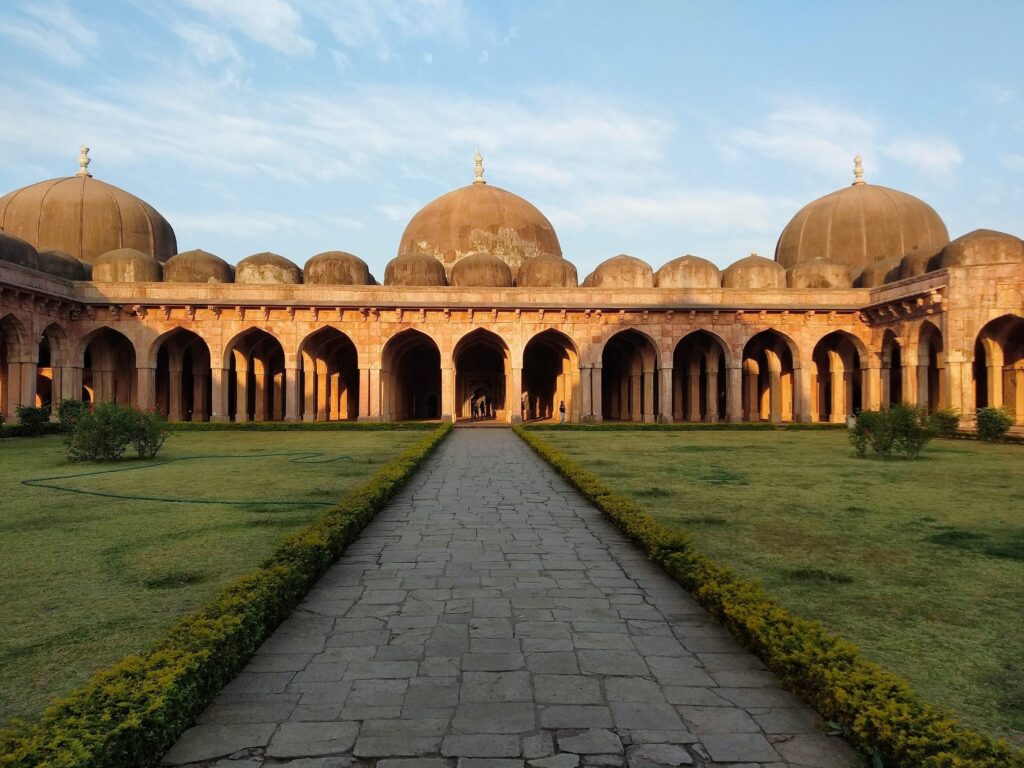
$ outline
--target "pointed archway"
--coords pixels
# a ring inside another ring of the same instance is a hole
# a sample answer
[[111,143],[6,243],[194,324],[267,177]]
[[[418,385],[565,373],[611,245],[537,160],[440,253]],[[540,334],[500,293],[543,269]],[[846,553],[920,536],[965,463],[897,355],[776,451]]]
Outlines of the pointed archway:
[[630,328],[615,334],[606,342],[602,354],[602,415],[605,420],[634,421],[652,422],[656,420],[659,386],[657,371],[657,352],[655,344],[648,336]]
[[322,421],[355,420],[359,415],[359,375],[357,350],[349,336],[333,327],[324,327],[310,334],[302,343],[299,350],[300,370],[300,416],[303,421]]
[[383,347],[381,366],[382,398],[382,418],[387,421],[437,419],[441,417],[441,377],[440,354],[437,344],[429,336],[415,329],[405,329],[389,339]]
[[456,393],[455,420],[477,420],[510,421],[510,412],[508,401],[508,381],[510,370],[510,357],[508,345],[497,334],[479,327],[465,336],[456,344],[453,354]]
[[823,337],[815,346],[811,358],[812,368],[810,420],[835,423],[843,423],[862,408],[863,373],[862,362],[865,358],[862,343],[850,334],[843,331],[835,331]]
[[124,334],[104,326],[85,337],[82,355],[82,377],[83,399],[94,404],[108,401],[137,407],[139,402],[137,360],[135,346]]
[[210,350],[204,339],[192,331],[182,328],[176,328],[160,337],[155,344],[157,350],[156,354],[155,401],[157,410],[171,421],[206,421],[210,420],[212,399]]
[[743,381],[742,386],[743,421],[789,422],[794,420],[796,412],[796,377],[795,358],[792,341],[779,332],[769,329],[756,334],[744,346],[742,364]]
[[933,411],[945,407],[947,400],[945,393],[945,356],[942,332],[933,323],[925,321],[921,327],[918,339],[917,384],[917,404]]
[[672,383],[672,415],[674,421],[705,422],[717,422],[725,419],[727,411],[727,386],[726,347],[718,337],[704,330],[698,330],[686,336],[676,345],[673,356]]
[[575,395],[579,388],[579,357],[575,344],[563,333],[550,329],[541,332],[531,338],[524,349],[522,383],[519,404],[523,421],[559,418],[560,408],[563,403],[566,410],[566,418],[570,421],[578,420]]
[[899,339],[892,330],[886,330],[883,339],[881,353],[881,406],[890,407],[904,402],[903,391],[903,378],[902,349]]
[[228,345],[226,353],[227,415],[236,422],[257,421],[275,421],[284,419],[286,389],[283,347],[277,338],[265,331],[257,328],[250,328],[236,336]]
[[1005,315],[991,321],[984,326],[976,339],[973,367],[976,407],[1001,407],[1013,415],[1015,425],[1024,425],[1024,317],[1013,315]]

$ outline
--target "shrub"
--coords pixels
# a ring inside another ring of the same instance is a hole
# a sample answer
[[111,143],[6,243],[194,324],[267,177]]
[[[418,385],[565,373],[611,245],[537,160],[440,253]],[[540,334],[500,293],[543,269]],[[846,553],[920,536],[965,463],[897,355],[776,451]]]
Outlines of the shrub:
[[[514,428],[520,436],[682,586],[776,673],[788,688],[804,697],[827,720],[838,722],[853,743],[874,759],[874,765],[936,768],[1024,768],[1024,753],[988,736],[960,727],[949,714],[921,701],[903,679],[862,658],[858,649],[817,622],[794,616],[771,597],[760,584],[744,580],[734,572],[695,550],[685,534],[661,526],[637,504],[611,490],[601,479],[520,426]],[[918,427],[922,418],[912,407]]]
[[889,415],[891,422],[895,450],[900,452],[908,459],[914,459],[918,458],[922,449],[935,435],[926,409],[922,407],[905,405],[900,404],[889,409]]
[[61,431],[67,433],[71,432],[82,416],[88,413],[90,409],[89,404],[83,401],[74,399],[63,399],[59,402],[57,410],[58,421]]
[[83,414],[77,421],[73,430],[65,439],[66,454],[70,461],[113,461],[121,458],[131,441],[135,430],[135,410],[112,402],[105,402],[96,406],[92,412]]
[[16,410],[19,426],[19,435],[29,437],[38,436],[42,434],[49,421],[50,416],[50,412],[49,408],[29,406],[19,406]]
[[895,452],[902,453],[907,459],[917,459],[925,444],[936,434],[926,409],[902,404],[877,411],[860,411],[853,425],[849,429],[849,436],[858,456],[865,458],[870,448],[879,458],[888,459]]
[[1003,408],[987,407],[976,410],[976,428],[979,439],[990,442],[995,442],[1001,439],[1013,424],[1013,419],[1009,412]]
[[936,436],[946,438],[952,438],[957,436],[959,429],[959,414],[954,408],[943,408],[933,411],[930,415],[929,419],[932,430]]
[[131,435],[131,442],[139,457],[143,459],[151,459],[155,457],[169,434],[164,416],[158,412],[147,412],[135,411]]

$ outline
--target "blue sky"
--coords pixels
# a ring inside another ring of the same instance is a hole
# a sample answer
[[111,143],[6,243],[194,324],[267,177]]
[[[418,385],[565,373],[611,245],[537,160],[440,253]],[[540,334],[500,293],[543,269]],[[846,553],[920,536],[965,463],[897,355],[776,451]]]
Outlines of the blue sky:
[[122,2],[5,0],[0,5],[0,191],[75,172],[78,144],[90,145],[94,175],[147,199],[173,223],[181,250],[201,247],[232,261],[269,249],[301,263],[320,250],[337,249],[358,253],[380,277],[411,215],[432,198],[472,180],[474,148],[482,147],[488,181],[532,200],[554,223],[566,255],[583,275],[606,257],[625,251],[658,265],[687,252],[725,265],[754,251],[771,256],[780,230],[801,205],[851,182],[853,154],[863,153],[866,180],[906,191],[928,201],[946,221],[952,238],[982,226],[1024,235],[1024,66],[1019,33],[1024,26],[1024,2],[657,3],[268,0],[126,0]]

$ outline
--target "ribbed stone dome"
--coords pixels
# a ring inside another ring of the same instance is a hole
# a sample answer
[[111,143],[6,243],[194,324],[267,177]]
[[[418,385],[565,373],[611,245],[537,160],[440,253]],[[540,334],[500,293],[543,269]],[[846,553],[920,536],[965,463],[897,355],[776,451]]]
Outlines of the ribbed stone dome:
[[487,252],[506,262],[515,276],[523,263],[544,253],[561,257],[562,251],[553,227],[546,217],[533,205],[519,196],[483,181],[482,160],[477,156],[477,180],[472,184],[445,194],[424,206],[410,221],[401,238],[398,253],[421,252],[430,254],[441,262],[449,273],[456,262],[470,253]]
[[1017,263],[1024,262],[1024,239],[1005,233],[980,228],[951,241],[943,250],[939,259],[939,267],[954,267],[1006,263]]
[[406,253],[398,256],[387,264],[384,279],[384,285],[391,285],[417,287],[423,286],[428,287],[447,286],[447,279],[444,267],[439,261],[430,254],[420,253]]
[[87,175],[88,160],[83,153],[81,175],[44,181],[13,191],[0,198],[0,230],[21,237],[39,250],[59,250],[90,264],[104,253],[121,248],[132,248],[151,255],[161,262],[166,261],[177,251],[175,235],[169,223],[148,203],[121,189]]
[[150,255],[131,248],[120,248],[105,253],[98,257],[92,266],[92,278],[94,282],[128,283],[149,282],[156,282],[161,281],[162,273],[161,264]]
[[21,238],[8,233],[0,232],[0,261],[4,261],[32,269],[39,269],[38,253],[32,245]]
[[686,289],[698,289],[719,288],[721,284],[721,273],[717,266],[705,259],[688,254],[669,261],[658,270],[654,278],[655,286],[663,288]]
[[823,259],[819,259],[800,264],[791,268],[787,272],[787,286],[791,288],[839,289],[852,287],[851,270],[846,264]]
[[576,267],[571,263],[563,258],[545,254],[526,261],[521,268],[516,279],[516,285],[522,287],[549,288],[577,288],[578,278]]
[[452,266],[450,276],[450,284],[457,287],[510,287],[513,283],[511,269],[503,260],[489,253],[474,253],[463,257]]
[[234,281],[234,274],[232,268],[226,261],[215,255],[200,249],[178,253],[164,264],[164,282],[204,283],[230,283]]
[[813,201],[800,210],[783,230],[777,245],[775,259],[786,269],[808,261],[823,259],[846,264],[856,273],[881,260],[895,256],[901,258],[913,252],[937,253],[950,241],[946,227],[936,212],[925,202],[908,194],[882,186],[864,183],[857,159],[854,184]]
[[648,288],[654,286],[654,276],[653,271],[649,264],[637,258],[624,254],[620,254],[604,261],[595,269],[593,276],[592,287],[599,288]]
[[875,288],[899,280],[902,258],[895,256],[880,261],[866,268],[854,281],[854,286],[864,288]]
[[726,288],[745,289],[777,289],[786,287],[786,271],[780,264],[756,254],[751,255],[734,263],[726,268],[722,274],[722,286]]
[[302,270],[291,261],[277,254],[270,252],[262,252],[250,256],[237,263],[235,271],[235,283],[264,284],[302,284]]
[[369,285],[373,283],[367,264],[360,258],[350,253],[339,251],[327,251],[314,256],[303,266],[304,282],[311,284],[348,285]]
[[39,270],[55,276],[74,281],[84,281],[90,279],[91,266],[66,253],[55,250],[46,250],[38,253]]

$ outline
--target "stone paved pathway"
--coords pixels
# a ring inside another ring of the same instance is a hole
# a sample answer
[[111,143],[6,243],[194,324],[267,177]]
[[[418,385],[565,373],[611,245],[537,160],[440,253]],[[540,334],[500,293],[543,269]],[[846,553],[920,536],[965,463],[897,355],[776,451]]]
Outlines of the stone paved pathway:
[[456,430],[320,582],[296,612],[263,645],[256,656],[166,755],[165,763],[239,768],[284,765],[296,768],[340,768],[355,764],[388,768],[600,768],[708,765],[848,767],[857,757],[843,740],[823,735],[818,717],[791,695],[691,599],[508,430]]

